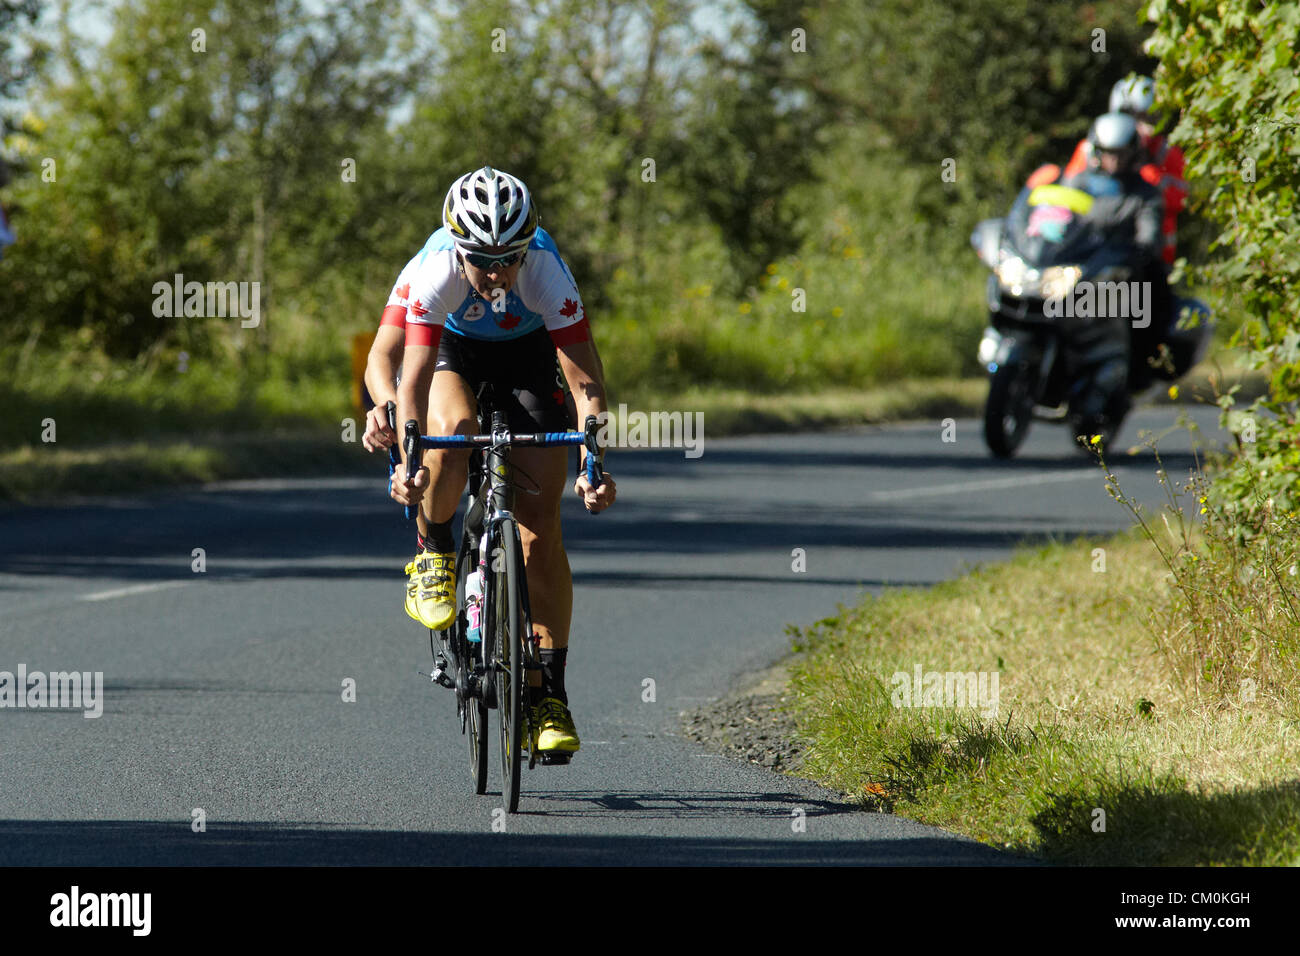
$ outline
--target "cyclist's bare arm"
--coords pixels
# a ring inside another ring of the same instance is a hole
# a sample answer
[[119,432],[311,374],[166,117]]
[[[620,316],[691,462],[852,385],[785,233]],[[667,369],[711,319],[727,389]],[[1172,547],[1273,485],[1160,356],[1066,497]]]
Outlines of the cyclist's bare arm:
[[364,377],[365,385],[376,406],[367,415],[363,445],[369,452],[388,447],[398,440],[387,424],[386,403],[398,399],[394,382],[396,371],[400,363],[403,350],[405,334],[403,326],[385,323],[378,329],[369,355]]
[[[575,400],[578,423],[584,423],[588,415],[598,416],[603,421],[608,408],[603,379],[603,369],[593,341],[588,339],[562,346],[558,350],[561,369]],[[591,513],[599,512],[613,503],[616,496],[616,484],[606,471],[602,482],[594,489],[590,484],[584,471],[575,482],[574,489]],[[584,470],[586,453],[584,449],[583,456]]]
[[[406,342],[403,353],[401,382],[397,390],[397,420],[400,429],[407,420],[416,419],[422,434],[427,434],[428,399],[436,362],[438,335],[433,336],[432,344],[417,344],[413,341],[412,326],[408,325]],[[392,498],[404,504],[418,504],[430,484],[428,468],[421,467],[413,480],[407,483],[404,466],[392,478]],[[406,454],[403,448],[402,457],[405,466]]]

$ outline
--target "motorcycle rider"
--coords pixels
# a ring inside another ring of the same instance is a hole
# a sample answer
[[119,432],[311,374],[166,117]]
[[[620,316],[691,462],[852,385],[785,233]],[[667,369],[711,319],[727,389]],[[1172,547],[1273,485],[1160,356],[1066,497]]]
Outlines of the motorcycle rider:
[[[1124,355],[1105,364],[1095,375],[1089,401],[1081,405],[1076,416],[1082,432],[1090,432],[1106,424],[1115,428],[1127,413],[1131,394],[1149,383],[1150,371],[1145,361],[1154,337],[1164,330],[1163,316],[1169,309],[1170,296],[1160,257],[1163,199],[1159,191],[1140,175],[1142,155],[1136,120],[1126,113],[1105,113],[1094,121],[1088,135],[1090,155],[1088,170],[1062,180],[1062,184],[1085,189],[1095,197],[1087,217],[1091,225],[1109,238],[1096,255],[1114,257],[1116,245],[1129,247],[1126,258],[1137,281],[1151,282],[1146,300],[1150,310],[1143,316],[1108,317],[1123,322],[1121,334],[1127,344]],[[1085,265],[1084,275],[1095,271]]]
[[[1176,241],[1177,219],[1184,205],[1188,193],[1187,184],[1183,177],[1185,164],[1184,155],[1179,148],[1168,143],[1166,137],[1156,133],[1157,116],[1154,110],[1155,86],[1151,77],[1139,76],[1120,80],[1112,88],[1108,111],[1126,113],[1133,116],[1136,122],[1142,149],[1145,155],[1139,170],[1143,178],[1162,191],[1165,207],[1162,229],[1164,240],[1162,259],[1170,267],[1176,259]],[[1070,161],[1065,168],[1065,176],[1072,176],[1087,169],[1091,146],[1086,138],[1078,144]]]
[[[1089,160],[1086,175],[1102,175],[1113,179],[1119,186],[1120,200],[1113,210],[1104,198],[1094,213],[1098,226],[1120,232],[1133,246],[1132,264],[1135,281],[1147,283],[1149,311],[1145,322],[1131,322],[1129,391],[1139,391],[1150,383],[1152,371],[1147,360],[1156,354],[1174,319],[1173,297],[1168,280],[1168,269],[1162,258],[1163,251],[1162,228],[1166,218],[1164,197],[1143,173],[1145,156],[1137,121],[1129,113],[1111,112],[1097,118],[1089,132]],[[1067,175],[1065,182],[1079,179]]]

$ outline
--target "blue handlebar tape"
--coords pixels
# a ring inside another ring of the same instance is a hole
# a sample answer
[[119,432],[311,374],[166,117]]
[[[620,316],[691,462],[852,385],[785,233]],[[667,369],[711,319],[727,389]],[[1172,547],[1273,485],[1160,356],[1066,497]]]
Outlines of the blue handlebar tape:
[[[575,432],[548,432],[512,436],[518,444],[534,447],[549,447],[567,445],[579,445],[584,443],[584,434]],[[421,436],[420,445],[426,449],[449,448],[486,447],[491,444],[491,435],[475,436],[459,435],[457,436]]]

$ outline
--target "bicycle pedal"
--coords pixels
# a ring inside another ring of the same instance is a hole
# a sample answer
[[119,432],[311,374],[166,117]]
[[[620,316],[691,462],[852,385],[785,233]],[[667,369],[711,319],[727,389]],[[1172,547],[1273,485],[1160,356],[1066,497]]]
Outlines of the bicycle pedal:
[[561,752],[544,752],[540,754],[540,761],[542,765],[568,765],[573,757],[573,753]]

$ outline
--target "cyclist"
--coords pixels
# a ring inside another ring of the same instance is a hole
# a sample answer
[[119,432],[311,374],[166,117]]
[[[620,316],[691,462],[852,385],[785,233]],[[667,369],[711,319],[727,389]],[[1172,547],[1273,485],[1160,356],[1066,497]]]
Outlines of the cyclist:
[[[396,436],[389,427],[386,408],[388,401],[396,402],[396,391],[404,345],[408,293],[411,275],[425,254],[423,249],[402,270],[389,296],[369,354],[364,376],[365,397],[373,403],[368,409],[363,445],[370,452],[396,443]],[[405,610],[413,620],[430,627],[445,627],[445,610],[436,606],[442,595],[437,586],[442,570],[433,558],[424,558],[428,527],[424,512],[420,509],[417,514],[417,555],[405,568],[408,578]]]
[[[393,324],[405,298],[405,331],[400,380],[396,392],[400,421],[416,418],[424,434],[473,434],[477,429],[475,396],[482,382],[491,381],[506,404],[509,426],[515,431],[560,431],[570,424],[563,383],[573,395],[577,421],[608,412],[602,371],[576,284],[549,235],[538,227],[536,210],[526,184],[510,175],[486,166],[456,179],[443,204],[443,224],[400,278],[386,315]],[[567,472],[564,448],[512,449],[511,462],[538,484],[540,495],[520,495],[516,506],[534,626],[540,638],[542,670],[530,692],[538,752],[576,752],[580,746],[564,683],[572,605],[572,579],[561,536],[560,505]],[[426,451],[423,466],[409,482],[402,468],[393,476],[391,497],[404,504],[419,505],[424,517],[420,561],[426,568],[416,600],[421,620],[435,629],[447,626],[455,616],[455,550],[450,526],[467,477],[467,450]],[[599,512],[615,501],[616,484],[606,471],[594,489],[585,477],[585,463],[573,487],[590,512]],[[384,445],[397,440],[384,424]]]

